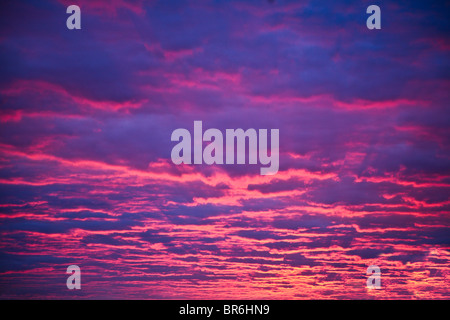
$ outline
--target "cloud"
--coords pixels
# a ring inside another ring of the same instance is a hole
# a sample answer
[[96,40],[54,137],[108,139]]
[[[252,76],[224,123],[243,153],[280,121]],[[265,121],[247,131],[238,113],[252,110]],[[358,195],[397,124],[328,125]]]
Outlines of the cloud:
[[[0,22],[0,196],[0,298],[106,298],[229,299],[344,298],[348,299],[397,298],[449,298],[445,276],[448,272],[450,159],[448,56],[449,45],[447,7],[419,1],[382,4],[382,31],[366,29],[366,5],[359,2],[237,1],[110,1],[78,1],[82,11],[82,30],[68,30],[65,25],[67,1],[28,1],[4,2]],[[173,146],[170,136],[177,127],[192,130],[194,120],[203,120],[204,128],[231,129],[280,129],[280,169],[275,176],[260,176],[260,165],[174,165],[169,157]],[[364,288],[368,262],[383,266],[387,286],[375,296]],[[66,280],[65,267],[78,262],[83,272],[83,293],[60,291]]]

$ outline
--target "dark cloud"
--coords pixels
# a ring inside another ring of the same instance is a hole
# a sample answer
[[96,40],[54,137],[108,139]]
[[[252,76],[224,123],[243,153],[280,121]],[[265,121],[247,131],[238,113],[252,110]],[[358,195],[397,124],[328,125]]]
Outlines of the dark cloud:
[[241,230],[236,233],[238,236],[257,240],[274,239],[280,240],[283,239],[294,239],[297,237],[293,236],[288,236],[280,234],[277,234],[271,231],[259,230]]
[[363,259],[372,259],[377,258],[380,254],[391,253],[394,251],[392,248],[377,249],[365,248],[363,249],[356,249],[347,251],[346,254],[352,255],[356,255],[362,258]]
[[53,267],[56,265],[69,265],[71,260],[72,259],[67,258],[57,257],[50,255],[35,255],[13,254],[4,252],[0,252],[0,274],[9,271],[22,271],[44,267]]
[[65,233],[72,229],[78,229],[94,231],[123,230],[129,229],[133,226],[141,225],[143,223],[128,220],[112,221],[106,221],[102,220],[98,221],[86,220],[87,221],[74,220],[52,221],[34,220],[19,218],[14,218],[12,219],[3,220],[1,225],[0,230],[4,231],[8,230],[37,232],[47,234],[58,234]]
[[301,254],[289,254],[284,257],[284,262],[288,264],[293,267],[306,266],[310,266],[310,267],[318,265],[320,265],[320,263],[315,261],[314,259],[310,259],[305,257]]
[[248,186],[248,190],[252,191],[253,190],[257,190],[264,194],[285,191],[295,190],[300,189],[305,187],[305,183],[304,182],[294,178],[292,178],[288,180],[275,180],[270,183],[262,184],[249,184]]

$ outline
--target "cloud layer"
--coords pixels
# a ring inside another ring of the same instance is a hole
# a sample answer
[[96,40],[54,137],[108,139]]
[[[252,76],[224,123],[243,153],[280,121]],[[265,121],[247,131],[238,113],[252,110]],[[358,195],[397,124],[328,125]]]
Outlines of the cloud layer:
[[[1,58],[0,89],[0,298],[84,298],[219,299],[427,298],[450,298],[450,196],[449,39],[448,4],[430,5],[420,1],[381,2],[382,30],[367,30],[365,22],[368,2],[304,1],[124,1],[78,1],[82,14],[82,30],[69,30],[65,27],[67,1],[12,1],[1,4],[0,35]],[[170,159],[172,131],[177,128],[193,129],[193,120],[202,120],[204,128],[280,129],[280,171],[274,176],[261,176],[257,165],[174,165]],[[67,265],[78,264],[82,272],[82,290],[70,291],[65,287]],[[382,273],[382,291],[366,289],[367,266],[378,265]]]

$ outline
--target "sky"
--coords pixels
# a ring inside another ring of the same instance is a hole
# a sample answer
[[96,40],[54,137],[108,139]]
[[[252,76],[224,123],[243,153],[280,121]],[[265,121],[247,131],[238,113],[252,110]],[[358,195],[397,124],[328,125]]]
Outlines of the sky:
[[[48,0],[42,1],[1,1],[0,12],[0,299],[450,299],[450,44],[449,3],[418,1],[290,1],[284,0],[220,1],[127,1]],[[178,128],[193,130],[194,121],[202,121],[204,129],[279,129],[279,171],[274,175],[261,176],[260,165],[175,165],[171,159],[171,133]],[[381,30],[368,30],[366,8],[373,3],[381,7]],[[81,8],[81,30],[68,30],[66,8],[73,3]],[[68,290],[66,268],[77,264],[81,270],[81,290]],[[367,268],[373,264],[381,268],[381,289],[367,289]]]

